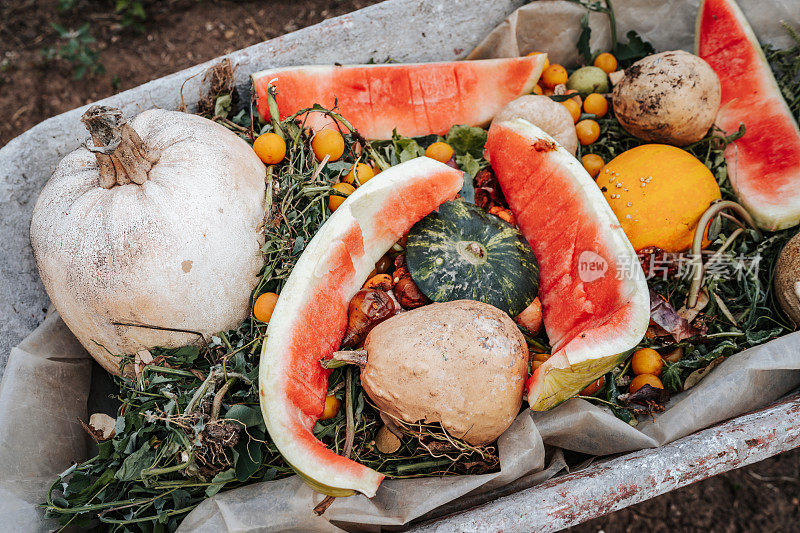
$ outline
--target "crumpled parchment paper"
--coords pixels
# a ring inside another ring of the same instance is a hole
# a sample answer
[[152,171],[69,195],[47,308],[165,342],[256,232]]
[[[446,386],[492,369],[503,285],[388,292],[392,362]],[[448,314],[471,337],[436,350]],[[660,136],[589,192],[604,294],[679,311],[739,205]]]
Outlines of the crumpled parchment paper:
[[[441,478],[386,480],[372,500],[359,496],[337,499],[322,517],[315,516],[311,509],[323,499],[295,477],[253,485],[218,494],[204,502],[183,521],[180,531],[247,532],[271,530],[324,531],[336,530],[373,531],[383,526],[399,526],[416,518],[441,516],[544,481],[566,468],[561,448],[600,456],[658,446],[694,432],[715,423],[765,405],[800,385],[800,333],[794,333],[730,357],[697,386],[673,397],[666,412],[632,427],[616,418],[608,410],[583,399],[573,399],[546,413],[522,413],[498,442],[501,471],[495,474]],[[51,482],[73,462],[87,458],[88,441],[76,418],[86,419],[92,367],[88,356],[55,313],[12,352],[0,389],[0,525],[12,531],[44,531],[53,527],[42,520],[40,505]],[[482,42],[470,57],[506,57],[547,50],[553,63],[575,64],[579,58],[575,49],[583,7],[561,0],[541,0],[517,10]],[[618,0],[614,3],[621,35],[633,28],[659,50],[681,48],[692,50],[696,0]],[[759,37],[778,46],[790,45],[778,20],[800,25],[797,0],[740,1]],[[609,33],[604,15],[591,14],[592,50],[607,49]]]
[[[519,8],[494,30],[468,55],[468,59],[479,59],[520,56],[534,51],[547,52],[551,63],[573,66],[581,63],[576,44],[581,31],[580,21],[586,12],[585,8],[576,3],[563,0],[539,0]],[[682,49],[693,53],[696,17],[699,0],[617,0],[613,2],[619,42],[627,42],[626,33],[633,29],[659,51]],[[794,42],[780,22],[785,21],[796,28],[800,25],[800,6],[796,0],[739,0],[738,3],[760,40],[780,48],[790,47]],[[611,34],[607,15],[591,11],[589,18],[591,33],[590,46],[592,51],[608,51],[611,47]]]
[[11,351],[0,389],[0,531],[48,531],[52,529],[41,520],[42,512],[36,506],[44,501],[46,491],[58,475],[75,461],[85,459],[88,452],[87,435],[78,422],[78,418],[87,420],[87,400],[89,396],[92,364],[88,354],[68,329],[57,313],[51,313],[39,327]]

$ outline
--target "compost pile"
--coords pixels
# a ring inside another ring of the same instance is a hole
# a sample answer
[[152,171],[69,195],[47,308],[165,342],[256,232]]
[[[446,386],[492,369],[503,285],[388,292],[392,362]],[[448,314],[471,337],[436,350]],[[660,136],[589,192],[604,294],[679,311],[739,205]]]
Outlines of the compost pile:
[[[263,265],[246,298],[247,318],[235,329],[212,333],[210,342],[159,344],[118,357],[119,410],[115,418],[96,414],[84,426],[98,445],[97,456],[69,468],[54,481],[45,503],[46,514],[67,526],[149,531],[175,530],[189,511],[216,492],[298,473],[328,497],[314,511],[323,513],[334,497],[368,491],[382,479],[488,473],[500,470],[496,440],[520,412],[524,390],[531,407],[541,411],[577,395],[608,409],[632,426],[665,410],[671,394],[692,388],[727,357],[793,331],[798,305],[786,289],[800,278],[797,247],[780,256],[797,229],[768,218],[742,176],[732,187],[730,158],[750,130],[747,120],[714,124],[720,100],[727,98],[725,76],[691,53],[657,51],[633,32],[606,53],[590,50],[588,16],[576,46],[587,65],[570,71],[535,53],[517,61],[543,73],[521,94],[509,95],[486,120],[473,116],[437,135],[405,136],[383,124],[357,128],[363,117],[346,113],[346,102],[296,108],[270,73],[255,77],[253,99],[241,102],[229,81],[229,63],[210,73],[211,91],[198,113],[247,142],[266,168],[266,219],[258,227]],[[536,147],[530,161],[594,199],[582,231],[593,231],[594,220],[619,222],[596,239],[615,255],[603,291],[628,292],[610,324],[641,333],[627,344],[584,325],[579,335],[559,330],[547,317],[566,312],[555,300],[564,289],[545,274],[557,269],[551,236],[536,232],[548,217],[546,205],[531,205],[527,193],[537,182],[514,183],[517,142]],[[787,27],[798,44],[788,50],[762,49],[794,120],[800,119],[800,37]],[[329,450],[363,466],[356,486],[328,479],[329,456],[298,457],[291,433],[305,431]],[[335,327],[343,331],[329,351],[309,363],[291,355]],[[604,343],[598,354],[566,358],[562,349],[586,338]],[[386,247],[355,251],[346,247],[352,227]],[[464,396],[479,381],[491,386],[486,367],[508,386]],[[608,3],[581,4],[608,15],[613,29],[615,16]],[[318,290],[316,272],[326,267],[335,279]],[[488,339],[495,343],[473,365],[468,357]],[[339,315],[321,316],[349,294]],[[296,407],[307,429],[289,425]],[[318,317],[308,312],[305,289],[310,293]],[[432,353],[463,355],[441,362]],[[319,243],[340,243],[333,253]],[[495,117],[490,129],[474,126]],[[437,337],[449,325],[454,332]]]

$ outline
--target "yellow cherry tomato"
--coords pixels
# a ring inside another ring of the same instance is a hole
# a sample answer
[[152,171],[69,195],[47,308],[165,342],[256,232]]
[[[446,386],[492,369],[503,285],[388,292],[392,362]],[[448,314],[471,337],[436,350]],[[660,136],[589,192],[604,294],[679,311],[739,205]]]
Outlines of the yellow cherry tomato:
[[275,293],[269,292],[260,295],[256,300],[253,307],[253,314],[256,319],[262,322],[269,322],[279,296]]
[[647,384],[655,388],[664,389],[664,387],[661,381],[657,376],[650,374],[640,374],[635,377],[631,382],[629,390],[630,393],[633,394]]
[[560,84],[565,84],[569,78],[566,70],[562,65],[556,64],[551,64],[548,68],[544,70],[540,80],[540,83],[547,88],[552,89]]
[[618,61],[613,54],[607,53],[602,53],[597,56],[594,62],[594,66],[600,68],[608,74],[613,72],[617,70]]
[[534,85],[533,94],[539,95],[543,95],[543,91],[542,87],[538,84]]
[[589,114],[593,114],[600,118],[606,115],[608,108],[608,103],[605,97],[597,93],[592,93],[586,97],[583,106],[584,111]]
[[425,156],[434,159],[443,163],[447,163],[453,156],[454,152],[453,148],[448,144],[442,141],[438,141],[431,144],[425,151]]
[[574,123],[577,123],[580,117],[581,113],[580,105],[572,99],[561,102],[567,108],[571,115]]
[[312,139],[311,146],[316,158],[321,162],[327,154],[329,161],[336,161],[343,155],[345,146],[343,137],[336,129],[325,129],[316,133]]
[[576,132],[579,142],[585,146],[594,143],[599,138],[600,132],[600,125],[595,121],[590,119],[586,119],[576,123]]
[[356,177],[358,180],[358,184],[362,185],[371,179],[374,175],[373,169],[369,165],[362,163],[358,163],[352,167],[346,176],[342,180],[342,181],[351,185],[356,186]]
[[332,395],[326,396],[323,412],[319,420],[327,420],[332,418],[336,416],[339,411],[341,406],[341,402],[336,396]]
[[260,159],[266,164],[273,165],[279,163],[284,159],[286,152],[286,144],[283,138],[275,133],[270,132],[261,135],[254,140],[253,149]]
[[339,193],[342,193],[342,195],[332,194],[329,198],[328,206],[331,211],[335,211],[345,200],[345,197],[350,195],[355,191],[355,187],[353,185],[346,183],[336,183],[332,188]]
[[655,350],[651,348],[643,348],[636,351],[632,358],[631,367],[635,375],[650,374],[656,376],[660,376],[663,366],[663,362],[659,353]]
[[598,175],[600,171],[605,164],[603,160],[599,155],[593,154],[587,154],[581,157],[582,163],[584,167],[593,179]]

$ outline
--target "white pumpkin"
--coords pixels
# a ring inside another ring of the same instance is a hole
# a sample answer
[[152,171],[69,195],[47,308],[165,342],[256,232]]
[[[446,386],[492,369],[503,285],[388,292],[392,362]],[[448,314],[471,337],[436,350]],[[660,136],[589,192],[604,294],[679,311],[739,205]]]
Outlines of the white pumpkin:
[[264,261],[260,252],[265,205],[265,167],[248,144],[224,127],[199,116],[163,110],[146,110],[127,124],[120,111],[96,105],[85,113],[82,120],[92,134],[92,143],[65,156],[35,202],[31,226],[31,242],[41,278],[55,308],[89,353],[109,372],[119,373],[119,356],[155,346],[177,347],[197,342],[199,338],[237,327],[249,312],[249,299]]

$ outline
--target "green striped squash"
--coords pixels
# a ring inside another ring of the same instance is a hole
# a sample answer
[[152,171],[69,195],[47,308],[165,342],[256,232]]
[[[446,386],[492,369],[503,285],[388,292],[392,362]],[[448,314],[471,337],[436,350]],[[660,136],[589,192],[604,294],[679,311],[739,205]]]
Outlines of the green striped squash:
[[475,300],[490,304],[514,316],[522,312],[537,296],[539,284],[539,267],[533,252],[519,230],[497,217],[461,199],[443,203],[439,208],[415,224],[407,236],[406,260],[412,279],[426,296],[437,303],[463,299]]

